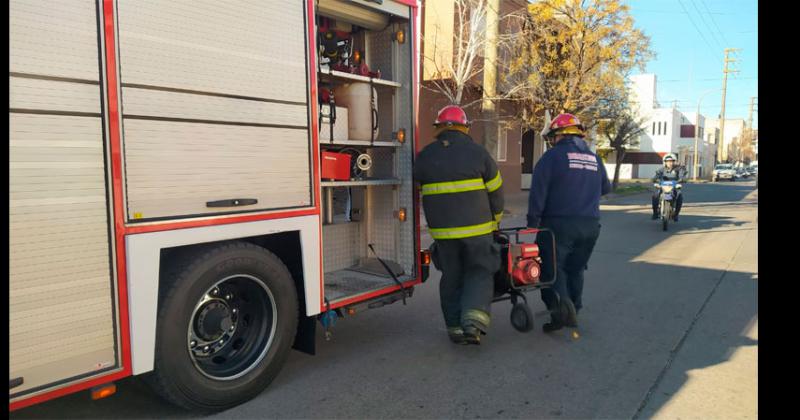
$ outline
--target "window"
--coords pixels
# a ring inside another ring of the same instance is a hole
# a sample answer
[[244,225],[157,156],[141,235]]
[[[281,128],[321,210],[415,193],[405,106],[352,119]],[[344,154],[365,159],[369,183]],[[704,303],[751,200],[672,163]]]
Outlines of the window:
[[497,148],[497,162],[505,162],[507,159],[507,131],[501,126],[498,127]]
[[656,124],[657,123],[653,122],[652,129],[652,135],[655,135],[656,133]]

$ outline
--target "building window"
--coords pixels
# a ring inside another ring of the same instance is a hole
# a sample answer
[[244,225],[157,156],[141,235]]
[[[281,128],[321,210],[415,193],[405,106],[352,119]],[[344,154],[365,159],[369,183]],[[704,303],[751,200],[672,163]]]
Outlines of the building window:
[[497,162],[505,162],[507,159],[507,130],[502,127],[498,127],[497,148]]

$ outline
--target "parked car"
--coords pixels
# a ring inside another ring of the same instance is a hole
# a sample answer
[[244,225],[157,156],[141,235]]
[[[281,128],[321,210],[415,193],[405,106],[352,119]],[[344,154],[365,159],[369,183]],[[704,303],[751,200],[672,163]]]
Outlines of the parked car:
[[717,164],[712,174],[712,181],[716,182],[717,181],[722,179],[726,179],[731,181],[735,181],[736,177],[736,170],[734,169],[732,164]]

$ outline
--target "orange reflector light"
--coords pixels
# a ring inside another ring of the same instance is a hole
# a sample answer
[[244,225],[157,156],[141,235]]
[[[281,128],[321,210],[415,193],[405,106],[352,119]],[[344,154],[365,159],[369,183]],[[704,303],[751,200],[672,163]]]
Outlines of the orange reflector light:
[[405,139],[405,130],[403,129],[399,129],[395,134],[396,139],[401,143],[404,143]]
[[354,53],[354,60],[356,63],[360,63],[361,61],[361,52],[357,50]]
[[406,209],[404,208],[400,208],[396,213],[398,219],[402,222],[406,221]]
[[353,308],[348,308],[347,310],[347,314],[350,315],[354,315],[356,312],[357,311]]
[[403,44],[405,41],[405,36],[404,31],[401,30],[396,32],[395,37],[398,43]]
[[109,384],[106,384],[98,387],[92,388],[91,392],[91,396],[92,400],[97,400],[108,397],[112,395],[116,392],[116,385],[113,383]]
[[422,264],[425,265],[430,265],[431,263],[431,255],[430,250],[422,250],[421,252],[421,256]]

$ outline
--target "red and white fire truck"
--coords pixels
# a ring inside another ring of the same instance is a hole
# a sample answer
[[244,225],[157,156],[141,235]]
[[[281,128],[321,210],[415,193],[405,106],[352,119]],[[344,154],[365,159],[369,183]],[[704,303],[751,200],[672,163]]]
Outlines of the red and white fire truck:
[[257,395],[274,379],[292,348],[312,353],[318,325],[326,328],[334,318],[406,299],[427,276],[427,255],[420,251],[418,196],[411,175],[417,143],[417,0],[10,0],[10,410],[91,388],[97,398],[112,393],[109,383],[139,374],[169,401],[191,409],[218,410],[237,405]]

